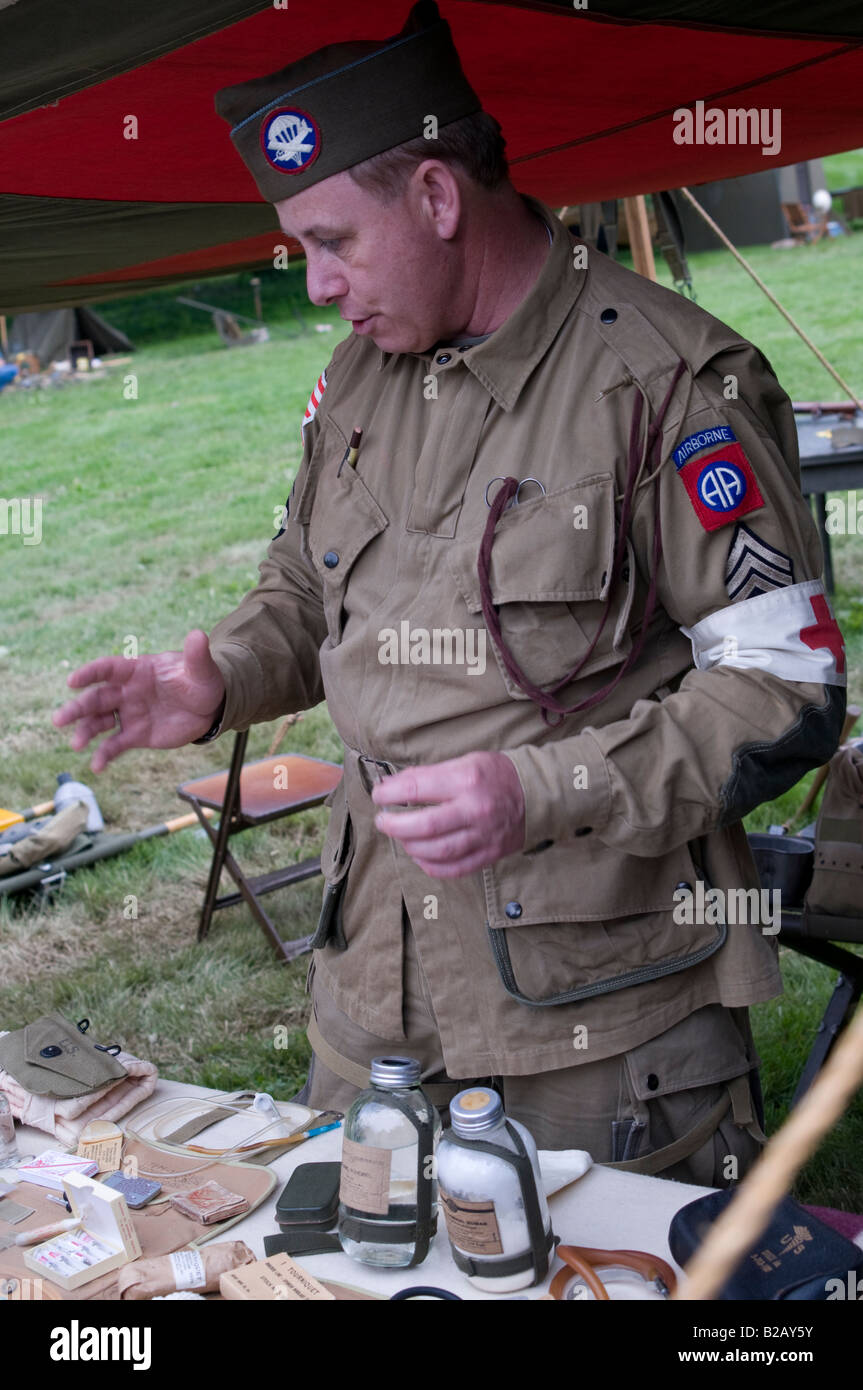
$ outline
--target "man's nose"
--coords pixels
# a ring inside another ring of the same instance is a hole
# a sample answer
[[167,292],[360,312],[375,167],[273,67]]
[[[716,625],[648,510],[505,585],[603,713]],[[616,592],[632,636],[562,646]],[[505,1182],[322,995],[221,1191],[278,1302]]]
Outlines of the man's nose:
[[331,258],[309,257],[307,261],[307,292],[309,300],[316,305],[323,307],[346,295],[348,288],[346,278],[337,265],[327,263]]

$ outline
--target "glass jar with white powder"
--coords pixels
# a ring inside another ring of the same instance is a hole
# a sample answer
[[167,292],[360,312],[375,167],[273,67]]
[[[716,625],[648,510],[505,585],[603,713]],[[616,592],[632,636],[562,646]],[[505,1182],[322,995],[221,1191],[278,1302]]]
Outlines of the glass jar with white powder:
[[548,1270],[548,1255],[554,1243],[549,1212],[542,1184],[535,1141],[523,1125],[506,1117],[500,1096],[489,1088],[473,1088],[460,1092],[450,1104],[451,1129],[444,1132],[438,1150],[439,1195],[455,1262],[472,1285],[486,1292],[508,1293],[542,1281]]

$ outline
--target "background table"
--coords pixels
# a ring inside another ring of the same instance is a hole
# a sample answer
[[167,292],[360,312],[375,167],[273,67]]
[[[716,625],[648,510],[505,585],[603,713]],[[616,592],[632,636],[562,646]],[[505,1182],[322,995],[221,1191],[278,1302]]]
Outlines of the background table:
[[863,413],[857,411],[853,416],[828,412],[801,414],[795,415],[800,455],[802,493],[808,497],[814,495],[816,513],[824,554],[825,585],[829,593],[834,592],[834,575],[829,534],[826,530],[826,494],[863,486],[863,439],[838,449],[833,447],[834,431],[838,440],[842,438],[841,431],[863,427]]

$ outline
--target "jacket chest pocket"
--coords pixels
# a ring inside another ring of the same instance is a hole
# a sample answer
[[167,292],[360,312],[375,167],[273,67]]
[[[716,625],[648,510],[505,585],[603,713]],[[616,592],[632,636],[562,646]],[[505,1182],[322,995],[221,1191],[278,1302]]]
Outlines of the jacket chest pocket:
[[304,548],[321,582],[325,615],[331,644],[336,646],[342,637],[346,591],[353,566],[368,544],[388,526],[388,519],[354,468],[346,463],[338,472],[346,447],[343,435],[329,419],[312,462],[317,465],[314,496],[304,493],[298,508],[298,521],[304,529]]
[[727,930],[723,922],[688,923],[675,893],[682,888],[694,892],[699,874],[687,845],[651,858],[623,854],[590,836],[556,843],[537,855],[510,855],[483,870],[488,935],[492,956],[506,991],[523,1005],[544,1006],[571,1003],[648,982],[696,966],[720,949]]
[[[614,481],[610,474],[598,474],[556,492],[510,508],[502,515],[494,535],[489,572],[491,600],[497,610],[504,644],[525,676],[537,686],[552,687],[590,652],[576,679],[621,662],[633,645],[628,628],[636,577],[629,541],[621,578],[613,595],[609,593],[615,542]],[[450,569],[469,612],[483,622],[478,563],[481,535],[455,544],[450,551]],[[517,699],[529,698],[510,674],[494,640],[491,644],[508,694]]]

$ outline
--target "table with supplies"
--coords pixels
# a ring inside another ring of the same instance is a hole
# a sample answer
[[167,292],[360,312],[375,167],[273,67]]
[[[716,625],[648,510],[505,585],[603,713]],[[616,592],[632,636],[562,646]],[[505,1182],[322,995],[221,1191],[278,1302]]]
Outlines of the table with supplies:
[[[265,1257],[264,1239],[280,1233],[275,1214],[276,1200],[298,1165],[341,1160],[343,1126],[327,1129],[273,1158],[268,1150],[266,1166],[247,1162],[251,1154],[243,1152],[237,1165],[207,1159],[207,1154],[241,1143],[268,1122],[266,1114],[231,1115],[200,1132],[196,1124],[226,1097],[205,1088],[159,1080],[153,1095],[118,1122],[125,1133],[123,1160],[126,1166],[154,1129],[188,1148],[163,1148],[157,1165],[151,1155],[144,1176],[163,1163],[168,1174],[191,1164],[194,1174],[185,1187],[213,1178],[213,1163],[218,1163],[218,1181],[233,1190],[246,1192],[257,1205],[246,1214],[219,1226],[212,1242],[243,1241],[260,1261]],[[613,1250],[645,1251],[665,1261],[679,1276],[680,1270],[668,1248],[668,1228],[676,1210],[706,1193],[709,1189],[613,1170],[591,1163],[586,1153],[540,1151],[540,1163],[554,1231],[562,1244]],[[537,1299],[547,1294],[552,1277],[562,1266],[555,1255],[543,1284],[498,1296],[477,1290],[459,1271],[452,1258],[443,1217],[426,1259],[416,1268],[387,1269],[359,1263],[342,1252],[294,1255],[293,1260],[308,1274],[327,1285],[342,1285],[387,1300],[399,1291],[422,1285],[449,1291],[462,1299],[495,1298]],[[147,1207],[133,1214],[145,1259],[193,1242],[202,1252],[208,1248],[207,1229],[199,1225],[176,1244],[166,1234],[166,1220],[155,1203],[145,1223],[141,1218]],[[56,1203],[47,1206],[44,1190],[20,1183],[9,1192],[11,1200],[37,1208],[36,1214],[16,1225],[16,1233],[66,1215]],[[60,1147],[55,1139],[26,1125],[17,1127],[18,1150],[22,1156]],[[651,1296],[653,1289],[636,1277],[609,1289],[612,1298]],[[109,1275],[90,1289],[85,1286],[64,1297],[76,1299],[117,1297]],[[306,1107],[279,1102],[278,1109],[286,1121],[283,1133],[298,1127],[312,1114]],[[20,1250],[0,1250],[0,1271],[7,1275]]]

